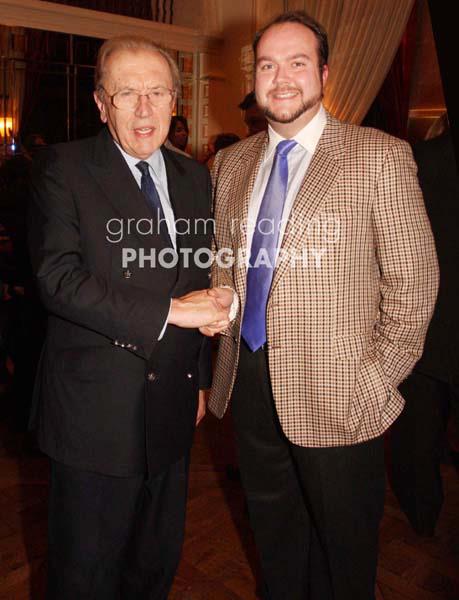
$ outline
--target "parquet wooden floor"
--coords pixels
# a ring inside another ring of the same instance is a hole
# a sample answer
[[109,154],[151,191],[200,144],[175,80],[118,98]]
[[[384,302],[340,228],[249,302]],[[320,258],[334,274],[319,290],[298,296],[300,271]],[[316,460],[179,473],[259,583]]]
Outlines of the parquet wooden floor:
[[[209,416],[198,431],[192,457],[186,538],[182,561],[169,600],[256,600],[256,557],[239,482],[227,476],[226,466],[234,462],[231,429],[228,419],[220,422]],[[22,450],[23,437],[9,431],[5,423],[0,421],[0,600],[39,600],[44,597],[47,476],[47,463],[44,457]],[[452,465],[443,468],[446,498],[436,536],[430,539],[419,538],[412,532],[388,488],[381,533],[378,584],[384,600],[459,600],[459,475]]]

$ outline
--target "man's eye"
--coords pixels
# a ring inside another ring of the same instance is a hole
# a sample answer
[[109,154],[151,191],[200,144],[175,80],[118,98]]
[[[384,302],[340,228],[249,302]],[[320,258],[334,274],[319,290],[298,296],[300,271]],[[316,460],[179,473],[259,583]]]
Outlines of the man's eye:
[[300,61],[296,61],[292,63],[292,66],[295,68],[300,68],[305,66],[305,63]]
[[131,97],[135,95],[135,92],[131,90],[123,90],[117,93],[118,96],[123,98],[127,98]]
[[275,66],[271,63],[265,63],[260,66],[260,69],[264,71],[269,70],[270,70]]

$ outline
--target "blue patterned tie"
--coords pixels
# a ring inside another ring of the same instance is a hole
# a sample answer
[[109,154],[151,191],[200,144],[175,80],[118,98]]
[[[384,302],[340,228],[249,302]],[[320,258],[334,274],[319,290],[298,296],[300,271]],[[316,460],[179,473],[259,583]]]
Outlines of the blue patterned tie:
[[[283,140],[277,146],[271,171],[259,211],[251,246],[250,265],[247,274],[247,294],[242,326],[242,336],[251,350],[256,352],[266,341],[266,310],[269,294],[274,272],[279,234],[279,228],[282,217],[287,192],[288,178],[288,153],[297,143],[293,140]],[[261,262],[256,266],[252,266],[256,263],[257,259]]]
[[149,164],[145,161],[141,161],[136,164],[136,166],[141,173],[141,190],[149,202],[150,208],[152,208],[153,212],[159,223],[159,230],[164,240],[169,247],[173,247],[170,237],[162,206],[158,192],[149,171]]

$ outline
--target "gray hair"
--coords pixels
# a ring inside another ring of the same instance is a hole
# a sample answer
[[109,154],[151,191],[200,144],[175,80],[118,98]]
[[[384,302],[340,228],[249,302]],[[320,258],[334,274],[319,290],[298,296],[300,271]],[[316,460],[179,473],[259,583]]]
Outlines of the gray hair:
[[103,43],[98,52],[95,73],[95,89],[98,93],[103,87],[102,82],[105,75],[105,68],[106,62],[110,56],[117,52],[125,50],[135,52],[141,50],[145,50],[158,53],[165,59],[169,67],[173,84],[173,89],[176,95],[180,95],[181,81],[179,70],[175,61],[166,50],[147,37],[136,35],[123,35],[108,39]]

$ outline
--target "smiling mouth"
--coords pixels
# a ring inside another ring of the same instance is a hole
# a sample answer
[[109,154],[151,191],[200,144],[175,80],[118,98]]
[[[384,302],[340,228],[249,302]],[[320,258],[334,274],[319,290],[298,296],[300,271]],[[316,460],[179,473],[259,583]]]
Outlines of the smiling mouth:
[[293,98],[297,96],[299,92],[297,89],[289,89],[285,90],[279,90],[271,92],[271,97],[275,99],[281,99],[279,100],[289,99]]

